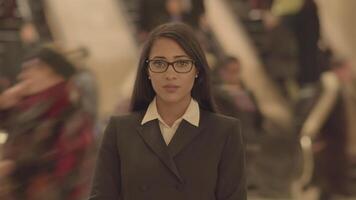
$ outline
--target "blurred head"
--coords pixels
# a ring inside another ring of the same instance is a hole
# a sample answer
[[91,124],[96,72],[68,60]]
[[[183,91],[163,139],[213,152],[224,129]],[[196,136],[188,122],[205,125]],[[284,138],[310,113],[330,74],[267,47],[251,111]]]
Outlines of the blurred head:
[[27,22],[23,24],[20,31],[20,35],[21,39],[24,44],[33,44],[37,42],[39,42],[39,33],[38,33],[34,24],[30,22]]
[[55,73],[60,76],[61,76],[65,79],[69,79],[70,77],[76,73],[76,69],[74,65],[70,62],[68,60],[64,55],[57,51],[51,48],[47,47],[41,47],[31,52],[25,57],[24,62],[25,63],[29,61],[37,60],[39,61],[47,67],[52,69],[54,73]]
[[165,4],[167,12],[172,16],[175,16],[183,14],[184,10],[182,2],[182,0],[166,0],[166,3]]
[[352,69],[352,64],[350,60],[345,58],[332,58],[331,61],[330,66],[332,70],[333,71],[335,72],[339,79],[343,82],[348,82],[352,81],[354,75]]
[[219,66],[218,70],[217,70],[222,82],[228,84],[232,84],[239,83],[240,70],[240,64],[239,60],[235,57],[231,56],[228,56],[224,61],[221,66]]
[[76,71],[75,67],[62,55],[54,50],[49,48],[41,48],[30,53],[23,61],[21,71],[18,77],[19,81],[29,84],[28,93],[31,94],[39,92],[55,84],[69,79]]
[[132,98],[132,111],[141,111],[146,110],[149,104],[155,96],[160,99],[169,103],[179,102],[183,99],[192,97],[197,100],[201,108],[211,111],[215,111],[213,104],[210,88],[209,68],[206,59],[205,55],[197,40],[191,28],[181,23],[168,23],[160,26],[153,30],[150,35],[143,48],[140,59]]

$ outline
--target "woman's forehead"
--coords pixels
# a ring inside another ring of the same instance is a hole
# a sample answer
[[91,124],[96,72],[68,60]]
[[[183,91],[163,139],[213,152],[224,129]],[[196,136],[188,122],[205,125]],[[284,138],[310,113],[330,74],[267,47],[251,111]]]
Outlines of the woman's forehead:
[[153,42],[149,56],[150,57],[160,56],[168,58],[173,58],[176,56],[185,56],[189,57],[182,47],[174,40],[169,38],[165,38],[161,37],[163,38],[158,38],[157,40]]

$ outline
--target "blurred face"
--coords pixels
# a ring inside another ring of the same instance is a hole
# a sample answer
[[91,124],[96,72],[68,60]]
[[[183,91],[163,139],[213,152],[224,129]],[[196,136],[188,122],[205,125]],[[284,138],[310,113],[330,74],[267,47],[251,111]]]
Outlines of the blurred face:
[[[154,90],[156,94],[157,101],[161,101],[165,103],[174,103],[189,102],[191,95],[191,91],[197,74],[197,70],[192,60],[179,45],[174,40],[166,38],[160,38],[155,41],[151,49],[149,57],[149,64],[148,74],[152,84]],[[167,69],[167,62],[169,63]],[[174,64],[175,70],[173,67]]]
[[345,83],[352,81],[354,75],[353,74],[352,70],[352,66],[351,62],[347,61],[346,61],[339,66],[337,66],[334,70],[336,74],[342,82],[347,82]]
[[27,95],[34,94],[42,91],[48,88],[52,82],[53,79],[58,79],[59,77],[52,69],[38,59],[33,59],[28,61],[27,61],[22,64],[22,68],[18,78],[21,84],[26,84],[27,92],[26,90]]
[[169,14],[174,15],[178,15],[182,14],[183,10],[182,1],[180,0],[167,0],[166,3],[166,8]]
[[224,83],[231,84],[238,83],[239,81],[239,76],[240,68],[239,63],[238,63],[234,61],[229,63],[222,69],[221,70],[220,75]]

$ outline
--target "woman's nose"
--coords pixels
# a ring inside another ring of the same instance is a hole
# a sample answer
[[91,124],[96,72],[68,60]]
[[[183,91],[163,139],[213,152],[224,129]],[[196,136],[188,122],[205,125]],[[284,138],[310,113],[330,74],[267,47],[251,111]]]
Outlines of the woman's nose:
[[177,78],[177,73],[174,69],[172,64],[169,64],[167,69],[165,73],[166,80],[167,79],[173,79]]

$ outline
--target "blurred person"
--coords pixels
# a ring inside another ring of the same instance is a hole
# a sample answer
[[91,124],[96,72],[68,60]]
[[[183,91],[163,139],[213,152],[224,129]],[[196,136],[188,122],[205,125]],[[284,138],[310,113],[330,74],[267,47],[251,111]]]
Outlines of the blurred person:
[[141,41],[144,41],[148,35],[149,32],[155,27],[161,24],[169,22],[184,22],[187,16],[185,10],[182,0],[160,0],[150,1],[150,2],[142,0],[140,3],[141,8],[140,11],[140,25],[139,36]]
[[[299,60],[300,51],[298,41],[294,32],[295,22],[298,14],[301,10],[305,0],[276,0],[271,2],[263,1],[267,4],[263,5],[261,1],[256,1],[255,6],[259,6],[264,7],[262,12],[262,22],[264,26],[265,34],[265,41],[263,41],[264,46],[259,48],[262,49],[262,59],[266,67],[266,70],[278,87],[281,92],[288,100],[293,101],[296,95],[298,86],[297,81],[300,67]],[[270,6],[266,5],[270,4]]]
[[[274,0],[269,2],[270,6],[265,6],[265,10],[262,16],[262,18],[263,22],[267,29],[272,29],[281,24],[281,23],[285,23],[285,25],[291,25],[287,23],[290,23],[289,19],[295,15],[302,10],[303,4],[304,4],[306,0]],[[252,4],[256,5],[255,1]]]
[[189,9],[189,13],[190,17],[187,19],[187,23],[193,27],[194,28],[201,28],[203,29],[206,23],[205,9],[205,5],[204,0],[186,0],[184,1],[188,1],[190,5],[188,11]]
[[317,82],[320,78],[320,76],[323,71],[323,67],[317,59],[320,53],[320,50],[318,46],[318,42],[320,39],[320,22],[318,14],[318,10],[317,5],[314,0],[305,0],[305,1],[301,10],[296,16],[295,25],[293,30],[295,34],[298,43],[299,51],[299,55],[298,59],[300,68],[299,67],[298,80],[299,85],[303,86],[310,83]]
[[16,76],[19,71],[19,62],[18,58],[22,56],[23,50],[22,44],[19,33],[23,22],[22,18],[18,14],[18,10],[16,0],[0,0],[0,36],[1,34],[0,41],[0,73],[5,77],[12,83],[15,82]]
[[295,88],[298,88],[297,80],[299,68],[299,64],[298,60],[299,54],[298,44],[292,31],[290,31],[287,27],[283,26],[278,26],[272,30],[268,31],[266,35],[268,39],[265,44],[268,50],[263,54],[263,60],[267,71],[269,75],[276,84],[281,93],[289,100],[293,101],[296,93]]
[[23,62],[21,72],[18,77],[19,82],[0,94],[0,128],[8,132],[8,139],[4,145],[0,165],[8,171],[0,176],[0,199],[23,200],[50,200],[71,200],[82,199],[86,195],[88,180],[86,173],[90,173],[90,167],[89,158],[93,141],[92,122],[86,113],[80,109],[73,98],[73,92],[69,86],[70,79],[76,72],[75,68],[61,53],[49,48],[40,48],[29,55]]
[[297,43],[298,49],[298,75],[297,80],[299,85],[303,87],[308,84],[314,83],[318,81],[323,70],[322,69],[320,64],[317,59],[320,52],[318,46],[318,42],[320,38],[320,25],[317,6],[314,0],[275,0],[272,4],[270,12],[265,12],[264,23],[268,29],[273,29],[281,25],[287,27],[293,33]]
[[72,81],[73,85],[77,90],[79,94],[79,100],[84,111],[89,114],[93,119],[93,121],[97,121],[98,115],[98,94],[97,81],[95,75],[92,70],[89,69],[84,60],[90,56],[89,50],[85,47],[81,47],[68,52],[67,50],[66,54],[76,66],[77,70],[76,74],[73,76]]
[[242,79],[241,81],[242,68],[241,64],[237,58],[232,56],[228,56],[216,67],[215,74],[217,77],[214,93],[216,102],[219,110],[224,114],[238,118],[241,120],[243,135],[246,147],[246,166],[248,199],[255,200],[292,199],[291,186],[296,174],[296,154],[297,148],[295,144],[297,138],[292,131],[282,129],[267,118],[264,117],[259,108],[259,106],[253,94],[248,88],[244,86]]
[[256,188],[258,184],[256,180],[256,176],[254,163],[257,152],[259,148],[257,140],[263,134],[262,123],[262,115],[252,94],[244,85],[241,80],[241,65],[238,59],[232,56],[227,56],[219,66],[215,70],[217,78],[214,93],[216,103],[219,111],[223,114],[237,118],[241,120],[246,147],[246,159],[247,181],[247,187],[248,191]]
[[144,41],[150,31],[155,27],[161,24],[169,22],[182,22],[186,23],[192,27],[197,30],[202,27],[206,24],[205,13],[205,8],[203,0],[196,0],[192,1],[188,0],[160,0],[148,1],[142,0],[138,2],[139,6],[139,40]]
[[97,80],[94,72],[89,68],[85,62],[85,60],[89,55],[88,49],[82,47],[73,51],[66,52],[66,54],[76,66],[77,70],[76,74],[71,78],[71,85],[76,92],[79,106],[82,110],[82,111],[86,113],[93,123],[94,129],[94,135],[96,139],[101,131],[102,127],[105,122],[99,117],[98,110],[98,106],[99,104]]
[[287,98],[294,98],[296,83],[298,72],[298,45],[294,34],[286,24],[289,18],[299,11],[300,4],[305,0],[278,0],[274,1],[266,0],[262,0],[234,1],[229,1],[229,6],[234,10],[238,17],[242,22],[258,51],[258,54],[261,58],[266,72],[279,88],[280,92]]
[[165,5],[166,10],[169,16],[169,21],[174,22],[183,22],[186,13],[185,12],[184,6],[182,0],[166,0]]
[[[253,96],[251,92],[247,90],[241,80],[241,65],[238,59],[232,56],[228,56],[216,70],[219,78],[220,82],[217,86],[221,92],[225,92],[228,96],[232,98],[233,100],[234,107],[230,108],[231,107],[226,107],[221,103],[219,109],[224,113],[231,116],[238,118],[242,120],[244,125],[248,127],[250,126],[246,124],[252,125],[249,127],[254,128],[261,127],[261,125],[257,125],[260,123],[254,123],[250,124],[247,119],[244,123],[243,117],[244,119],[243,113],[247,114],[248,113],[256,113],[256,120],[261,117],[257,105]],[[234,109],[236,113],[231,113]]]
[[182,22],[186,23],[196,30],[203,28],[206,19],[205,18],[205,10],[204,1],[200,0],[193,0],[195,1],[187,0],[166,0],[166,9],[170,17],[170,21],[172,22],[176,21],[178,22]]
[[20,31],[20,35],[21,41],[22,41],[24,46],[28,49],[30,49],[30,50],[40,42],[40,39],[37,31],[33,23],[29,22],[27,22],[23,24]]
[[35,30],[37,36],[37,40],[39,40],[42,42],[49,42],[53,40],[53,37],[49,27],[48,22],[45,11],[47,4],[47,2],[43,0],[17,0],[17,4],[19,8],[19,12],[24,21],[24,27],[27,29],[31,29]]
[[220,115],[215,113],[212,97],[210,92],[209,69],[205,56],[192,30],[186,25],[178,23],[169,23],[160,26],[153,30],[143,48],[140,59],[132,99],[132,114],[112,118],[104,134],[98,157],[96,171],[90,200],[98,200],[105,199],[109,200],[120,199],[144,200],[149,199],[191,200],[204,199],[231,200],[246,200],[245,182],[244,151],[240,130],[241,126],[237,119]]
[[139,41],[142,42],[147,38],[149,32],[155,27],[168,21],[168,15],[166,11],[165,4],[166,0],[153,0],[149,1],[145,0],[140,0],[138,1],[139,7],[139,12],[138,33]]
[[351,199],[356,198],[356,178],[355,174],[356,170],[356,152],[355,148],[356,142],[356,128],[353,122],[355,119],[356,103],[354,97],[354,91],[353,80],[355,80],[351,65],[347,60],[334,60],[331,65],[331,69],[322,74],[319,86],[319,90],[316,94],[315,100],[312,108],[305,120],[301,129],[301,135],[310,137],[313,143],[313,152],[315,156],[314,183],[320,187],[320,200],[328,200]]

